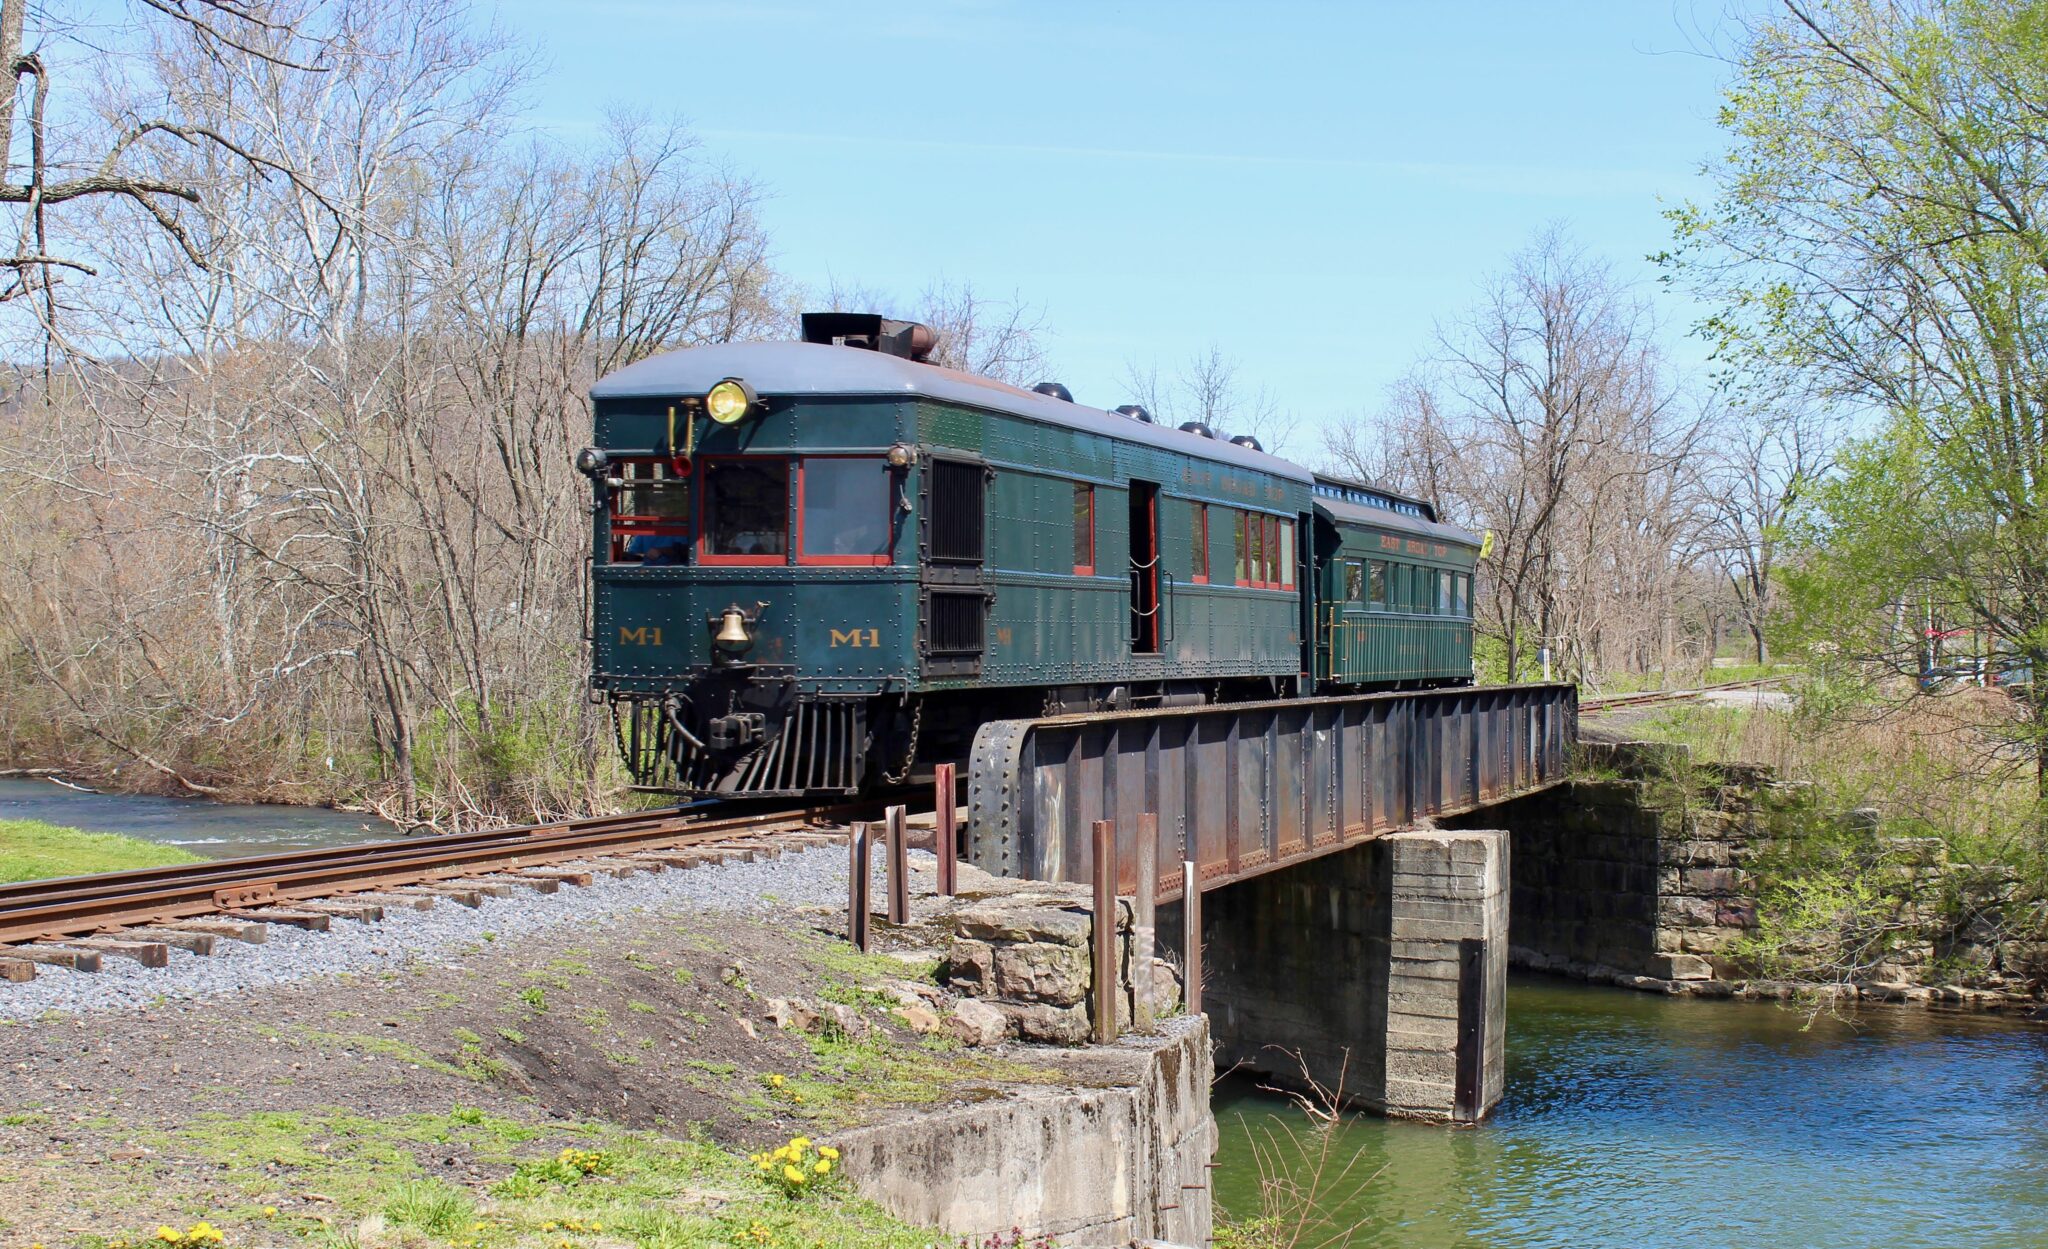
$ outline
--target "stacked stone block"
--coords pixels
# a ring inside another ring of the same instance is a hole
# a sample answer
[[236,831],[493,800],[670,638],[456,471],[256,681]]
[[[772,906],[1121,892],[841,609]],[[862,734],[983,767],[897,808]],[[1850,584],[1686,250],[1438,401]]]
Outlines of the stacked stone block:
[[[1093,918],[1087,889],[1077,886],[1046,884],[1006,895],[974,899],[942,919],[952,932],[943,973],[951,988],[987,1001],[1007,1018],[1011,1034],[1026,1040],[1078,1046],[1091,1037],[1092,937]],[[1130,899],[1118,899],[1118,1028],[1129,1029],[1133,1016],[1133,911]],[[1151,1006],[1154,1019],[1166,1015],[1179,1003],[1179,981],[1166,960],[1152,959]]]
[[1326,857],[1230,884],[1205,894],[1203,939],[1211,972],[1204,991],[1221,1067],[1242,1066],[1288,1086],[1308,1087],[1390,1115],[1439,1120],[1481,1118],[1500,1097],[1504,1038],[1508,916],[1507,837],[1503,832],[1431,830],[1400,832]]

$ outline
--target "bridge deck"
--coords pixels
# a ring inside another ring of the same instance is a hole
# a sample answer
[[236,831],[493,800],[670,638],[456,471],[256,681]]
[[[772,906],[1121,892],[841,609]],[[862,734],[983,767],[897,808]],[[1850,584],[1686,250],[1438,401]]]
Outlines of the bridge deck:
[[[968,858],[983,869],[1008,877],[1083,882],[1091,878],[1093,821],[1115,821],[1122,892],[1134,892],[1137,816],[1150,811],[1159,817],[1161,863],[1195,860],[1204,889],[1333,852],[1436,816],[1452,815],[1549,787],[1565,779],[1568,745],[1576,739],[1577,687],[1561,684],[1527,684],[1279,701],[991,722],[976,736],[970,768]],[[1179,873],[1161,871],[1161,900],[1179,896]]]

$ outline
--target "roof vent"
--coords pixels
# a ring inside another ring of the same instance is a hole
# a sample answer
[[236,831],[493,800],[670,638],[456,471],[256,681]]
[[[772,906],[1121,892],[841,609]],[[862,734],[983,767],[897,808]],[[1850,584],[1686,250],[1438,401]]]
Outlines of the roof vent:
[[1065,402],[1072,403],[1073,399],[1071,392],[1062,384],[1056,381],[1047,381],[1039,383],[1032,387],[1033,392],[1055,398]]
[[1200,436],[1213,439],[1217,437],[1214,431],[1205,423],[1197,421],[1189,421],[1183,423],[1178,427],[1181,431],[1196,434]]
[[1134,404],[1128,404],[1115,408],[1114,412],[1143,423],[1151,424],[1155,423],[1155,419],[1149,411],[1142,406]]
[[862,313],[819,312],[801,314],[801,341],[808,343],[844,346],[874,351],[918,362],[925,362],[937,346],[937,336],[931,328],[920,323],[887,319],[876,314]]
[[1248,434],[1242,434],[1229,438],[1231,444],[1257,451],[1263,452],[1263,446],[1255,436]]

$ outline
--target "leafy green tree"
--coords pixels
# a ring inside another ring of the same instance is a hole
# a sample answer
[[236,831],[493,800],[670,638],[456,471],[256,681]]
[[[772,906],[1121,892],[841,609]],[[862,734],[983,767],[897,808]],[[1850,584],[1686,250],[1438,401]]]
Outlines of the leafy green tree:
[[1720,120],[1730,146],[1707,170],[1718,189],[1713,203],[1672,212],[1678,245],[1664,258],[1675,277],[1713,298],[1722,311],[1706,323],[1731,388],[1761,394],[1789,388],[1869,415],[1877,431],[1846,449],[1837,479],[1813,495],[1794,528],[1797,572],[1787,577],[1794,627],[1856,656],[1911,672],[1919,662],[1927,606],[2032,665],[2036,680],[2014,733],[2048,801],[2048,280],[2048,3],[1996,0],[1783,0],[1782,9],[1746,28]]

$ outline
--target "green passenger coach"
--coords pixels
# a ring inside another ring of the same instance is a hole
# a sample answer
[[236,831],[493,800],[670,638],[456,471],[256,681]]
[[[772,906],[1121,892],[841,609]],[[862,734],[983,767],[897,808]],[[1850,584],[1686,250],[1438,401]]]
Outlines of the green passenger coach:
[[577,457],[593,489],[589,630],[592,697],[610,705],[623,755],[638,785],[693,794],[835,796],[903,782],[930,763],[962,758],[986,719],[1470,682],[1470,582],[1479,544],[1416,500],[1320,475],[1197,425],[1165,429],[1136,407],[1107,412],[1078,405],[1054,382],[1028,390],[926,364],[934,338],[926,327],[858,314],[807,314],[802,340],[698,347],[649,358],[600,380],[593,389],[595,443]]

